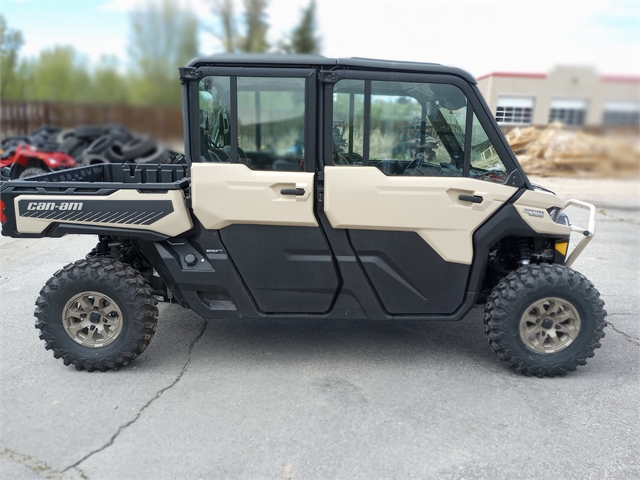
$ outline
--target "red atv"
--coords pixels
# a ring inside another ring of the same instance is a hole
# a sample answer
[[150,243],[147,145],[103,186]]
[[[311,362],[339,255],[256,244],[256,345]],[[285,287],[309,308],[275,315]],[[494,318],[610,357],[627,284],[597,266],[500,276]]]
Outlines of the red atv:
[[[0,158],[0,168],[1,166],[4,180],[5,175],[9,179],[25,178],[43,174],[55,170],[66,168],[75,168],[77,164],[73,157],[65,153],[53,151],[47,151],[39,150],[35,147],[27,144],[19,144],[15,149],[12,154],[10,150]],[[5,167],[11,167],[9,173]]]

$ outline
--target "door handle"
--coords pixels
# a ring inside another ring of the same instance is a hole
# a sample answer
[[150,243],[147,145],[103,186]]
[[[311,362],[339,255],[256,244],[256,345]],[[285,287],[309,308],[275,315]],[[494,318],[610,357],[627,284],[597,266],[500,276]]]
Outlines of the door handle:
[[466,195],[462,194],[457,198],[462,201],[466,201],[474,203],[478,203],[478,204],[483,202],[483,197],[478,195]]
[[281,189],[280,193],[283,195],[304,195],[305,193],[305,189],[303,188],[296,188],[292,189]]

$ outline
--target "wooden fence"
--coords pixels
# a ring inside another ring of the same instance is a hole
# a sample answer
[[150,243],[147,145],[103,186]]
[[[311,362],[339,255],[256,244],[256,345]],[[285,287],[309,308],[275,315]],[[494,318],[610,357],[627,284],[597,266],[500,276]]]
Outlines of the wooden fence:
[[0,138],[16,135],[26,135],[42,125],[49,125],[63,129],[84,125],[96,125],[119,124],[124,126],[136,133],[148,134],[161,141],[181,141],[183,137],[182,111],[180,106],[143,106],[96,104],[83,104],[56,102],[15,101],[1,101],[0,106]]

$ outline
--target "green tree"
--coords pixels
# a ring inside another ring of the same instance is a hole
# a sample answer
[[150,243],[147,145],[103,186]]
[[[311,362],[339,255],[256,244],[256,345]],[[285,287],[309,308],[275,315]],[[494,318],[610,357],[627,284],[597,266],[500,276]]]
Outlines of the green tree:
[[215,29],[207,29],[222,41],[225,52],[229,53],[233,53],[236,51],[238,38],[232,0],[218,0],[214,5],[213,10],[214,16],[219,17],[222,31],[222,34],[218,34]]
[[79,58],[72,46],[56,46],[50,49],[43,50],[35,61],[26,61],[21,67],[24,76],[21,81],[25,82],[24,98],[28,100],[43,100],[73,102],[86,102],[91,100],[92,87],[90,76],[86,67],[86,62]]
[[23,43],[23,40],[21,32],[8,28],[7,24],[3,16],[0,14],[0,99],[11,98],[16,98],[19,90],[19,79],[16,71],[18,64],[18,52]]
[[163,0],[161,4],[152,3],[134,11],[131,16],[132,32],[129,49],[134,73],[131,79],[132,86],[130,99],[133,103],[152,104],[174,104],[180,102],[181,91],[177,80],[177,69],[186,63],[198,54],[198,20],[192,12],[181,9],[178,5],[167,0]]
[[266,14],[267,0],[244,0],[245,12],[246,31],[245,36],[241,38],[239,45],[241,51],[245,52],[262,53],[266,52],[269,47],[266,37],[269,26],[266,20]]
[[233,0],[217,0],[214,5],[213,10],[214,17],[218,20],[216,27],[206,29],[221,41],[225,52],[230,53],[240,52],[251,53],[263,53],[268,51],[269,47],[266,36],[269,26],[266,19],[267,0],[243,0],[244,7],[243,22],[243,27],[239,29],[233,6]]
[[14,100],[26,100],[30,99],[28,96],[28,92],[33,90],[29,82],[33,75],[33,70],[35,62],[22,59],[19,63],[13,78],[7,86],[6,92],[2,98]]
[[315,0],[311,0],[308,6],[302,12],[302,17],[298,26],[294,28],[291,36],[290,43],[283,48],[287,53],[308,54],[320,54],[321,43],[317,33],[316,8],[316,4]]
[[114,56],[102,56],[97,67],[95,67],[92,77],[92,84],[93,90],[92,101],[100,103],[111,103],[124,104],[128,102],[129,98],[129,86],[127,80],[117,69],[118,59]]
[[[270,48],[267,38],[268,25],[266,12],[269,0],[243,0],[244,7],[243,22],[242,28],[237,28],[238,21],[234,12],[233,0],[217,0],[214,5],[213,12],[217,25],[206,29],[221,41],[225,52],[230,53],[238,52],[255,53],[266,53]],[[318,54],[321,48],[320,38],[317,33],[316,0],[310,0],[309,4],[303,11],[299,25],[293,29],[289,38],[278,41],[276,49],[285,53]]]

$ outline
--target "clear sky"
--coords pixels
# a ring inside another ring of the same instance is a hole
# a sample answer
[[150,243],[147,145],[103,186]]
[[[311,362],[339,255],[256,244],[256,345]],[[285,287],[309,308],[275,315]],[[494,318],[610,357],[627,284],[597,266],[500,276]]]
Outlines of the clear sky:
[[[503,1],[355,0],[317,0],[317,15],[324,55],[335,57],[358,56],[362,57],[433,62],[460,67],[478,76],[495,71],[546,72],[556,65],[589,65],[604,74],[640,75],[640,0],[628,1],[511,0]],[[103,54],[115,55],[125,62],[127,55],[131,10],[154,0],[123,1],[116,0],[0,0],[0,10],[10,27],[21,30],[25,39],[20,55],[35,56],[42,50],[57,44],[71,44],[94,65]],[[294,27],[307,0],[270,0],[268,8],[271,38],[275,40]],[[194,10],[203,24],[213,27],[212,0],[177,0],[183,7]],[[201,34],[201,52],[207,54],[219,52],[222,48],[212,35]],[[236,0],[236,11],[242,10],[242,0]]]

